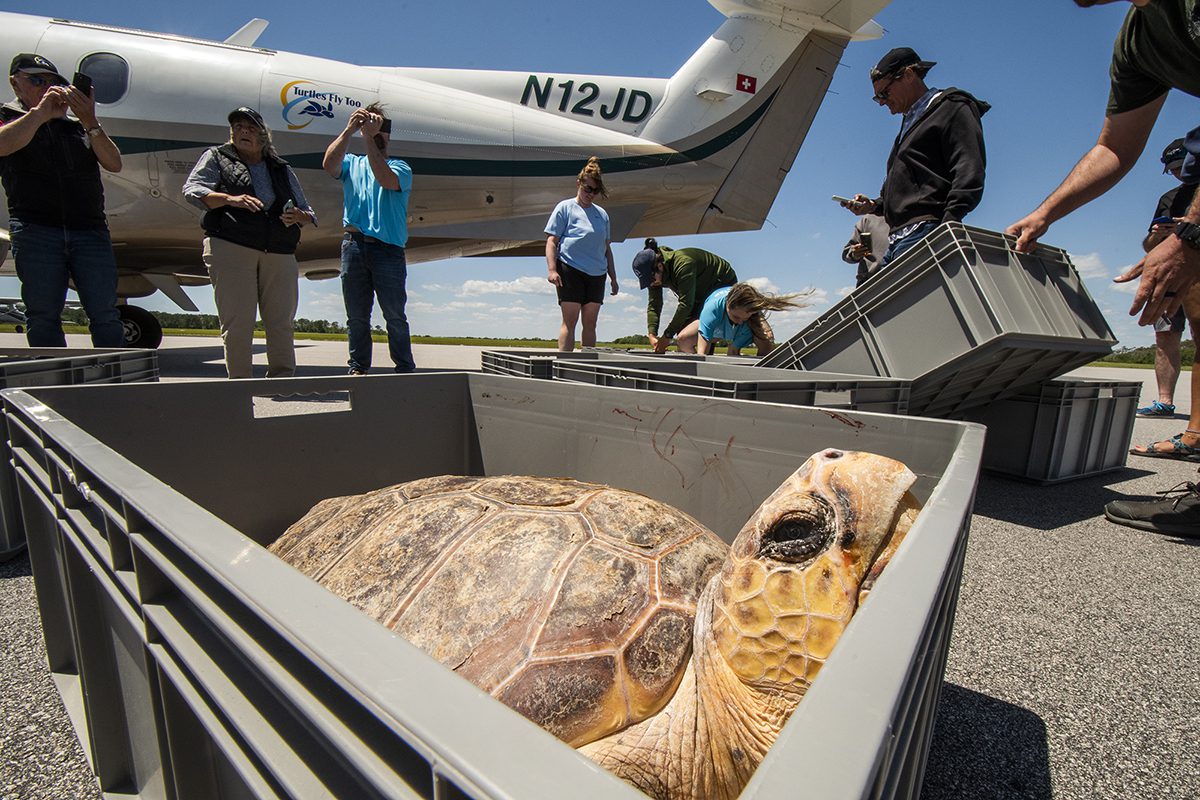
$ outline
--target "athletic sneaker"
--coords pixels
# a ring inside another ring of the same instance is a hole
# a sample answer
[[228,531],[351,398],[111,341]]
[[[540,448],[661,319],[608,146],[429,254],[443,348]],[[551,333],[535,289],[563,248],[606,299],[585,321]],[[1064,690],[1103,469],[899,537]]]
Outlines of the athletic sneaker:
[[1175,406],[1171,404],[1166,404],[1156,400],[1149,406],[1137,409],[1136,414],[1140,417],[1174,417],[1175,413]]
[[1158,500],[1144,501],[1118,500],[1109,502],[1104,509],[1106,518],[1115,523],[1144,530],[1200,539],[1200,488],[1196,483],[1184,482],[1169,490],[1158,492],[1164,497]]

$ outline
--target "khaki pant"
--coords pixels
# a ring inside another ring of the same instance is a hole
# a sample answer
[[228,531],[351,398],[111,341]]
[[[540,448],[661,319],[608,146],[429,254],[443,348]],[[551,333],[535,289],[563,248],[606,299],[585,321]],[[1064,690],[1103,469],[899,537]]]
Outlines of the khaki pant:
[[294,255],[265,253],[213,237],[203,239],[203,259],[211,277],[224,347],[228,378],[252,378],[252,346],[257,314],[261,312],[266,338],[268,366],[267,377],[291,377],[295,372],[295,356],[293,338],[293,323],[298,304],[298,266]]

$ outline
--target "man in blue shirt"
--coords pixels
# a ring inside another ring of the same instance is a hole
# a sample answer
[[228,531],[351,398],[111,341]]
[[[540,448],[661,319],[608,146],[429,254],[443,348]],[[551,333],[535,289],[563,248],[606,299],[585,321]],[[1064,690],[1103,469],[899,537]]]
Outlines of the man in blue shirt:
[[[366,375],[371,366],[372,344],[370,322],[374,299],[377,295],[386,324],[389,348],[396,372],[413,372],[415,368],[406,313],[406,278],[407,208],[412,185],[412,171],[404,161],[386,156],[392,123],[378,102],[352,113],[345,128],[327,149],[322,164],[326,172],[343,183],[345,233],[341,253],[341,279],[347,315],[350,375]],[[365,145],[366,155],[347,154],[348,144],[356,132],[361,132]]]

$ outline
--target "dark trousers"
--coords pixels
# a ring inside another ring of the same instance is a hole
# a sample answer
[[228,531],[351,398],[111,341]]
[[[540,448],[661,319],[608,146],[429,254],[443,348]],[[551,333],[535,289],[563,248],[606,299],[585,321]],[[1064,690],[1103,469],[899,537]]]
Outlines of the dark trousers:
[[370,368],[372,357],[371,320],[374,298],[378,297],[386,325],[389,350],[396,372],[412,372],[416,368],[412,353],[409,325],[406,316],[406,261],[404,248],[356,232],[345,234],[342,244],[340,277],[347,316],[350,369],[366,372]]
[[93,345],[99,348],[125,347],[124,332],[116,306],[117,271],[109,231],[104,227],[76,230],[26,223],[11,218],[10,223],[11,246],[27,316],[27,341],[31,347],[66,347],[62,318],[69,281],[73,282],[87,316]]

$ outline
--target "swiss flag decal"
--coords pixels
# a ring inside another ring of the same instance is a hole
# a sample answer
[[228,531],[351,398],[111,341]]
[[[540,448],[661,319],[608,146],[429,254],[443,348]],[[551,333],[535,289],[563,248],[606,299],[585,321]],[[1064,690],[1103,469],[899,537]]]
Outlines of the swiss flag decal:
[[756,77],[742,74],[737,74],[736,86],[737,90],[752,94],[756,93],[757,85]]

